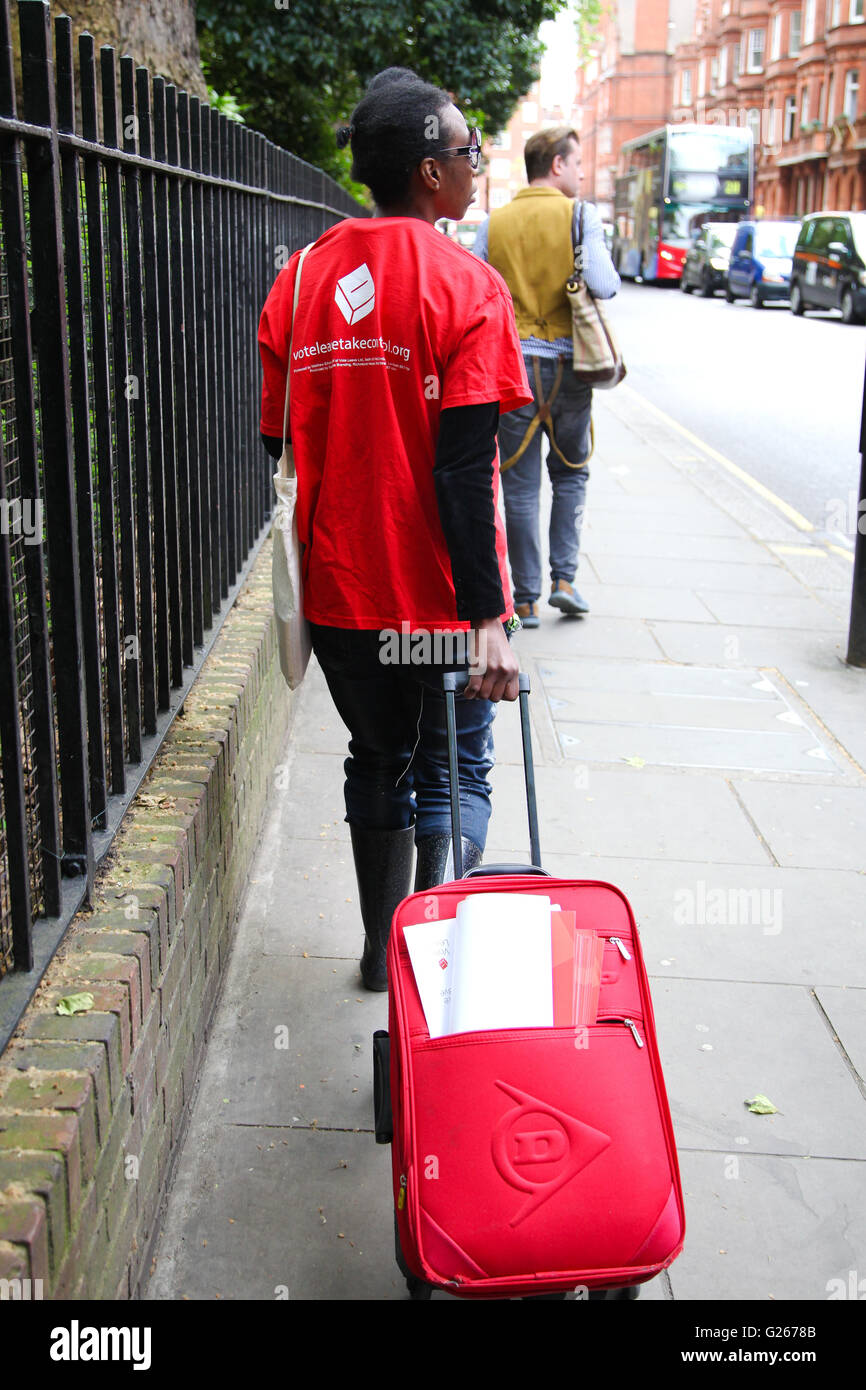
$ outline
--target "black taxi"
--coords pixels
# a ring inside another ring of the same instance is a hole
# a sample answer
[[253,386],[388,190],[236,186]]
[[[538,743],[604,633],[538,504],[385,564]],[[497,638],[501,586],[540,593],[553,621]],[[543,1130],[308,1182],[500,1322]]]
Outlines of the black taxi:
[[866,212],[824,212],[805,215],[794,252],[790,285],[790,308],[795,315],[801,315],[807,309],[839,309],[846,323],[866,323]]

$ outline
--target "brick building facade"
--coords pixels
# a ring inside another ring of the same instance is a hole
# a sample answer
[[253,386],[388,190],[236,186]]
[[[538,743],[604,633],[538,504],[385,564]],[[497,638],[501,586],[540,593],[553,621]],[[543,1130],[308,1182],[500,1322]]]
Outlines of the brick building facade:
[[667,120],[672,101],[675,44],[692,33],[696,0],[620,0],[601,16],[598,41],[590,58],[579,72],[577,83],[578,127],[581,139],[585,195],[595,199],[603,216],[612,220],[615,178],[620,149],[625,142],[660,126]]
[[693,32],[688,41],[678,45],[674,57],[672,119],[747,124],[754,130],[756,154],[755,208],[760,215],[798,215],[827,208],[861,210],[866,208],[866,103],[860,94],[866,75],[866,29],[864,25],[864,0],[698,0]]

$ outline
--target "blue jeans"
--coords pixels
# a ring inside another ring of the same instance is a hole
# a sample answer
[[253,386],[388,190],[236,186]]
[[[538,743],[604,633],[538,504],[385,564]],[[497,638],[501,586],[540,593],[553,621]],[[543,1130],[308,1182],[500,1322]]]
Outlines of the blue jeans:
[[[575,379],[570,358],[564,358],[561,384],[550,411],[554,440],[568,463],[562,462],[552,445],[546,462],[553,493],[549,533],[550,578],[573,582],[577,567],[581,527],[584,513],[588,468],[567,466],[584,462],[589,455],[592,389]],[[542,430],[550,437],[550,428],[546,422],[539,427],[519,461],[501,473],[506,520],[507,543],[516,605],[537,601],[542,591],[542,573],[539,517]],[[544,400],[548,401],[557,373],[556,359],[526,358],[526,365],[534,402],[500,417],[499,450],[502,464],[518,450],[540,405],[532,361],[538,362]]]
[[[443,670],[458,669],[454,663],[437,665],[385,664],[380,660],[383,648],[379,632],[311,625],[313,647],[337,709],[350,734],[349,756],[344,763],[346,822],[371,829],[405,829],[415,817],[415,840],[451,832],[445,700],[441,680]],[[464,700],[457,696],[456,713],[462,834],[484,850],[491,808],[488,775],[494,764],[492,725],[496,705],[484,699]]]

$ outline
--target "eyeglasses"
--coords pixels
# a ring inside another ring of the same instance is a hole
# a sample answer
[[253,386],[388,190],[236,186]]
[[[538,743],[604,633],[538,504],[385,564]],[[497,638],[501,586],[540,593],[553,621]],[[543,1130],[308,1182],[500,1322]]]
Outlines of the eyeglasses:
[[468,156],[471,169],[476,172],[480,166],[481,148],[481,133],[476,127],[470,130],[470,144],[465,146],[447,148],[438,152],[438,156],[450,155],[459,156]]

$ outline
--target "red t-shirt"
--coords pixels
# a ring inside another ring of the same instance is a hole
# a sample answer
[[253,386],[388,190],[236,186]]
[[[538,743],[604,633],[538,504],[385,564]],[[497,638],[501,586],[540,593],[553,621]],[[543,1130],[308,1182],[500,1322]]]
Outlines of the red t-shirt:
[[[498,272],[418,218],[389,217],[343,220],[320,237],[305,258],[293,336],[291,322],[297,252],[279,274],[260,317],[259,340],[264,373],[261,432],[282,437],[289,339],[292,343],[290,430],[298,479],[298,535],[305,548],[303,564],[305,615],[316,624],[359,629],[469,627],[458,619],[449,555],[438,515],[433,470],[441,409],[499,401],[501,414],[531,402],[510,293]],[[512,614],[504,529],[496,507],[496,547],[507,617]],[[494,505],[499,499],[499,453],[494,463]]]

